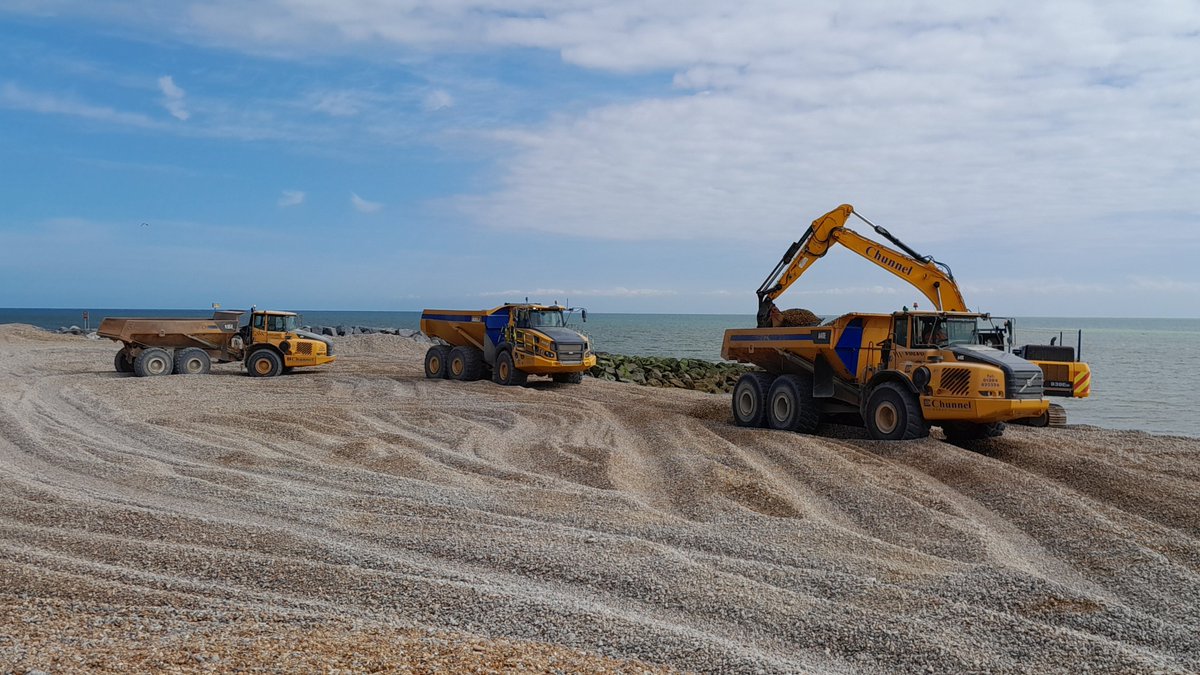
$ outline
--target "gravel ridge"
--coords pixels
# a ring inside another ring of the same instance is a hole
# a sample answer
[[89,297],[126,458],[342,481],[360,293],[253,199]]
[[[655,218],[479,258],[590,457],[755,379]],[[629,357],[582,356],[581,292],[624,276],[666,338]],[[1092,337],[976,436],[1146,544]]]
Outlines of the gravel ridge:
[[270,379],[247,378],[230,364],[199,377],[131,378],[111,372],[113,344],[0,325],[0,580],[0,672],[148,669],[179,671],[478,672],[1194,672],[1200,669],[1200,440],[1076,426],[1059,429],[1008,428],[1004,437],[956,447],[939,436],[903,443],[870,442],[859,429],[826,425],[812,437],[733,427],[726,396],[586,380],[581,386],[534,381],[528,388],[423,379],[423,344],[395,335],[337,337],[338,363]]

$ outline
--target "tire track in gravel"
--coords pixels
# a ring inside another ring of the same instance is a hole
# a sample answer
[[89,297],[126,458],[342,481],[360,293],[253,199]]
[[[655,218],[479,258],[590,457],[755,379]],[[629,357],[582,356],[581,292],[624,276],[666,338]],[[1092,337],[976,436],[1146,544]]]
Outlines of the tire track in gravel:
[[523,388],[423,380],[419,344],[390,336],[358,336],[339,341],[340,361],[331,368],[266,380],[243,377],[232,367],[210,377],[135,379],[110,374],[111,345],[0,330],[0,576],[30,596],[195,611],[224,607],[322,620],[341,618],[531,640],[702,671],[795,672],[1055,671],[1064,668],[1180,672],[1200,668],[1200,585],[1196,581],[1198,515],[1187,510],[1200,464],[1200,442],[1090,429],[1016,430],[977,454],[934,439],[896,444],[873,443],[835,426],[812,438],[728,425],[727,397],[587,381],[582,386],[535,385]]

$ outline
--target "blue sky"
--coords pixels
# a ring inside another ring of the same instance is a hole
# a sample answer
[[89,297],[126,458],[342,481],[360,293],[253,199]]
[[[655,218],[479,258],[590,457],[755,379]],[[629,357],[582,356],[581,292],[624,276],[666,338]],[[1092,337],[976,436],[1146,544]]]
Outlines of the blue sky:
[[[1200,317],[1200,11],[1194,3],[1000,2],[955,3],[456,0],[305,0],[134,2],[122,0],[0,0],[0,200],[0,306],[131,307],[273,306],[283,308],[392,310],[486,306],[524,297],[564,300],[600,311],[753,312],[755,287],[811,220],[847,202],[918,249],[950,264],[972,306],[1006,315]],[[779,303],[826,313],[893,310],[917,299],[916,293],[861,259],[839,250],[817,265]]]

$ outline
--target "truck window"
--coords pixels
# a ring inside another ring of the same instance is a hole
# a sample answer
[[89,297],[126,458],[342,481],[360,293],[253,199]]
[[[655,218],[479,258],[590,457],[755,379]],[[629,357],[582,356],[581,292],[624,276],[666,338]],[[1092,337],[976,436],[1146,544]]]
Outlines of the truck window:
[[919,317],[916,322],[916,326],[917,330],[914,336],[915,344],[928,346],[945,344],[946,338],[943,321],[936,317]]
[[904,347],[908,347],[908,316],[895,317],[894,328],[894,334],[893,343],[898,346]]
[[564,321],[561,313],[556,311],[531,311],[529,317],[529,323],[530,327],[560,327],[564,326]]
[[290,317],[274,315],[268,317],[268,330],[274,332],[285,332],[287,329],[287,320]]
[[261,330],[265,329],[265,315],[261,314],[255,314],[252,318],[252,324],[255,329]]
[[[992,341],[980,336],[976,319],[951,319],[945,322],[946,333],[948,334],[948,345],[968,345],[977,343],[986,344]],[[1003,336],[996,336],[999,340],[995,344],[1003,345]]]

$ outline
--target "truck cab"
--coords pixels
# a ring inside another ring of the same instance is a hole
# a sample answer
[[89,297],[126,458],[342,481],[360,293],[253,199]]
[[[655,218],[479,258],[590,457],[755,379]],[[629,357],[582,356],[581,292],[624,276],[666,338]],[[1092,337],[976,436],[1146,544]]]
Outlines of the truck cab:
[[243,360],[249,373],[255,376],[270,376],[289,371],[295,367],[322,365],[334,361],[332,341],[328,338],[298,329],[299,315],[293,312],[260,310],[252,307],[248,324],[241,329],[244,353]]

